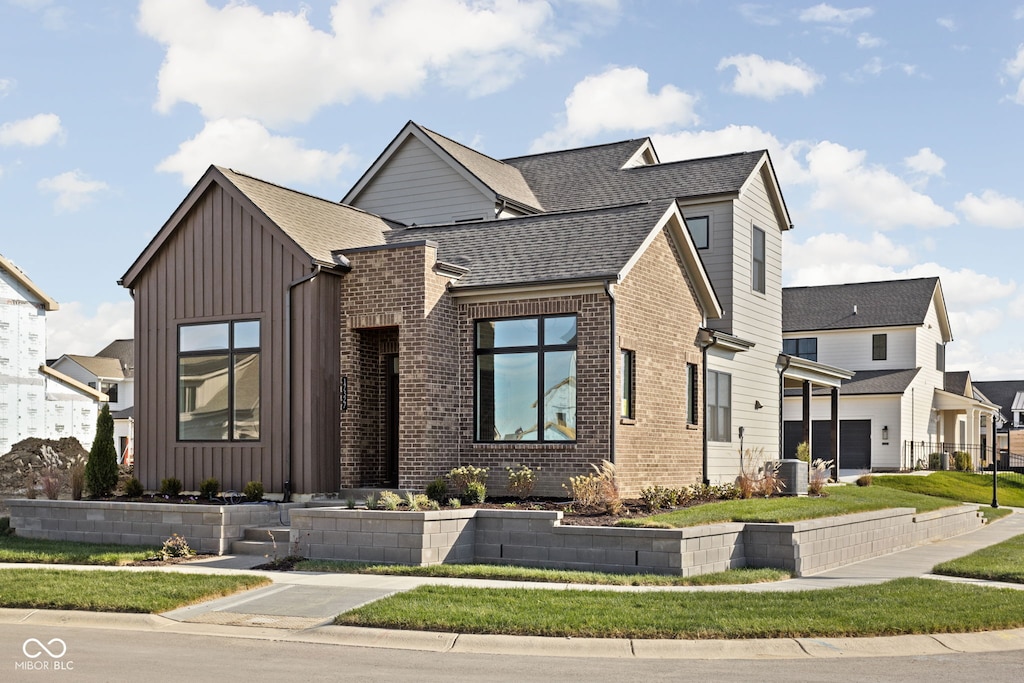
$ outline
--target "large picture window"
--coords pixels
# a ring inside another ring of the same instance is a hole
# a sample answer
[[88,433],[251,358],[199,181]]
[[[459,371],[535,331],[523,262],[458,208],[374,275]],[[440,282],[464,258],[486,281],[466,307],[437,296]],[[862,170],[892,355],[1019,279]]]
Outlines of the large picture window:
[[725,442],[731,441],[731,374],[714,371],[707,371],[707,384],[705,388],[707,399],[706,421],[707,431],[707,437],[708,441]]
[[179,329],[178,350],[178,439],[184,441],[227,441],[260,439],[260,321],[247,320],[202,324],[181,325]]
[[793,339],[783,339],[783,353],[788,355],[797,357],[812,361],[817,361],[817,338],[797,338]]
[[480,321],[476,325],[476,440],[481,441],[576,441],[576,358],[577,336],[576,315]]

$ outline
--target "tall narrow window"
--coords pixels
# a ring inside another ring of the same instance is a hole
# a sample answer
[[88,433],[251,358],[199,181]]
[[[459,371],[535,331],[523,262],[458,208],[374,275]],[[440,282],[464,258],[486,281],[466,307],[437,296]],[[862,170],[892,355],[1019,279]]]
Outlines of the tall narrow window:
[[227,441],[260,439],[260,322],[249,320],[217,323],[185,325],[179,326],[178,355],[178,439],[184,441]]
[[941,372],[945,372],[945,346],[941,343],[936,343],[936,370]]
[[707,407],[705,416],[707,429],[707,437],[709,441],[727,442],[731,441],[731,374],[714,371],[708,371],[707,384],[705,388],[707,400]]
[[757,292],[766,293],[766,253],[765,232],[758,228],[754,227],[752,233],[752,289]]
[[631,350],[620,349],[621,363],[621,404],[620,413],[621,417],[631,419],[635,417],[635,352]]
[[710,242],[710,220],[709,216],[698,216],[685,219],[686,225],[696,248],[699,249],[708,249]]
[[883,333],[884,334],[876,334],[872,335],[872,360],[887,360],[887,335]]
[[694,364],[687,364],[687,387],[686,408],[687,424],[692,425],[697,425],[698,421],[698,398],[699,394],[698,379],[698,366]]
[[476,437],[478,441],[576,441],[576,315],[481,321],[476,323]]

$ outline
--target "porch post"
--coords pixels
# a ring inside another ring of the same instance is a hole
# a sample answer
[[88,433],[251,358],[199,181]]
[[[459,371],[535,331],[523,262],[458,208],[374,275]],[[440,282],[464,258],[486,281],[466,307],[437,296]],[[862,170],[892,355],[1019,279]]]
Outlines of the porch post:
[[803,434],[802,441],[808,443],[808,449],[811,454],[813,460],[813,450],[811,442],[811,396],[812,396],[810,380],[804,380],[802,388],[802,420]]
[[833,462],[834,480],[838,482],[839,462],[839,387],[833,387],[831,391],[831,408],[830,431],[829,457]]

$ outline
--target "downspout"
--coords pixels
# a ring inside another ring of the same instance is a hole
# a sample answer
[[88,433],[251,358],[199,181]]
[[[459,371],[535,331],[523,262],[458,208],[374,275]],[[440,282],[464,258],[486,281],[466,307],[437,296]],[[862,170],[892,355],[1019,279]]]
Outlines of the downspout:
[[611,288],[611,280],[604,280],[604,290],[609,299],[610,321],[609,325],[610,331],[609,338],[610,352],[609,350],[610,409],[608,460],[613,464],[615,463],[616,424],[618,416],[618,407],[616,403],[616,384],[615,380],[617,352],[616,300]]
[[699,334],[698,341],[701,347],[702,365],[701,371],[702,375],[701,379],[704,399],[703,403],[702,416],[702,461],[703,483],[709,486],[710,480],[708,475],[709,465],[708,436],[707,425],[707,399],[706,399],[708,375],[707,360],[707,351],[710,346],[714,345],[714,340],[713,333],[706,329],[702,329]]
[[295,280],[288,284],[285,305],[285,326],[284,337],[285,349],[284,353],[285,363],[284,371],[285,375],[284,385],[285,393],[284,420],[285,424],[283,445],[284,449],[284,471],[286,478],[284,482],[282,502],[291,502],[292,446],[292,351],[291,347],[292,329],[291,313],[292,305],[292,295],[294,288],[317,277],[322,270],[322,266],[318,264],[313,264],[313,271]]
[[780,459],[786,457],[784,453],[784,374],[791,364],[792,357],[786,354],[784,363],[779,370],[779,404],[778,431],[779,449],[778,451]]

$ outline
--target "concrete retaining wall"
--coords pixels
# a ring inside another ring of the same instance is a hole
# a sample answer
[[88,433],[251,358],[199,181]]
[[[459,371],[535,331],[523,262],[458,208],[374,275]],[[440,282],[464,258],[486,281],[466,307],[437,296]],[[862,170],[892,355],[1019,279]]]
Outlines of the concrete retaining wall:
[[243,537],[245,528],[270,525],[278,522],[277,505],[272,503],[229,505],[194,505],[93,501],[65,501],[16,499],[8,501],[11,524],[19,537],[131,545],[149,545],[159,547],[174,533],[182,535],[193,549],[202,553],[225,554],[232,542]]

